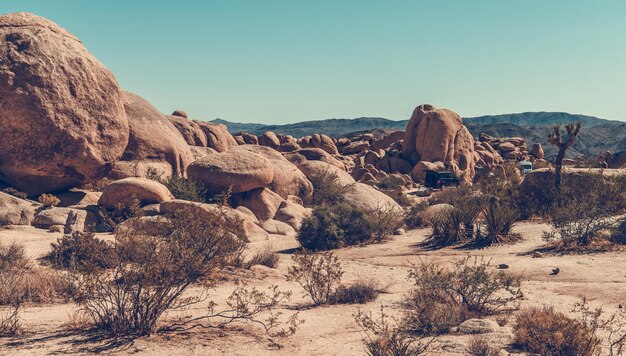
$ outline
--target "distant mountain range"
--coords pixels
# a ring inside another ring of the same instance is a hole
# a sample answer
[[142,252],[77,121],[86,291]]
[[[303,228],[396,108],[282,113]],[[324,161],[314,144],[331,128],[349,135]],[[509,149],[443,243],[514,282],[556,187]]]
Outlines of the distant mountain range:
[[[574,147],[571,151],[570,156],[577,156],[594,157],[599,153],[609,150],[613,152],[626,149],[626,122],[603,119],[591,116],[577,115],[560,112],[529,112],[523,113],[482,116],[462,119],[465,124],[476,139],[481,132],[498,137],[524,137],[529,144],[536,143],[541,143],[548,157],[555,155],[555,149],[548,144],[546,139],[550,126],[554,124],[564,124],[577,121],[582,121],[584,126]],[[355,132],[379,129],[404,130],[409,120],[398,121],[375,117],[362,117],[353,119],[330,119],[314,121],[308,121],[291,124],[275,125],[236,123],[218,119],[213,121],[226,125],[231,133],[238,133],[244,131],[259,135],[267,131],[300,137],[310,135],[314,133],[322,133],[336,137],[345,136]]]

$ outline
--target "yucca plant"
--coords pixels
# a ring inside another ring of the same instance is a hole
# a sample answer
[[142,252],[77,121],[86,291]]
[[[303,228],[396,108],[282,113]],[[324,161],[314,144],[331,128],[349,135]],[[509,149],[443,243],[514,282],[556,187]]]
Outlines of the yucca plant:
[[455,207],[455,208],[445,210],[434,216],[431,223],[433,230],[432,234],[427,238],[426,242],[442,246],[447,246],[452,245],[469,240],[467,236],[473,236],[474,228],[474,224],[476,220],[477,213],[474,214],[474,211],[463,210]]
[[517,237],[511,233],[511,230],[519,216],[518,212],[512,208],[506,205],[491,201],[488,205],[485,211],[484,220],[482,225],[486,231],[480,233],[477,237],[480,243],[487,245],[495,243],[511,242]]

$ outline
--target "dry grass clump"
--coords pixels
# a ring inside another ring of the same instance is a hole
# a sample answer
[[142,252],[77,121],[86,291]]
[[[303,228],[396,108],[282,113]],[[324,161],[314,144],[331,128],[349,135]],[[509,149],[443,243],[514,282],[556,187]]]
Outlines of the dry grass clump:
[[54,195],[50,194],[41,194],[38,199],[38,202],[41,203],[44,208],[54,207],[60,204],[60,200]]
[[467,353],[471,356],[498,356],[500,353],[498,349],[494,347],[483,337],[475,337],[471,339],[466,348]]
[[288,281],[295,281],[306,291],[305,295],[309,295],[315,305],[328,304],[334,294],[343,274],[339,260],[333,253],[329,252],[320,253],[316,254],[305,252],[303,253],[296,253],[291,257],[295,265],[288,267],[288,272],[286,276]]
[[514,303],[522,297],[520,286],[521,282],[519,277],[509,276],[501,271],[494,271],[489,261],[481,259],[468,257],[456,263],[451,269],[432,264],[423,263],[413,267],[409,274],[409,278],[414,283],[415,287],[407,296],[404,301],[405,316],[404,323],[407,330],[420,335],[428,335],[445,333],[466,319],[494,314],[500,311],[508,311],[517,307]]
[[336,290],[332,298],[331,302],[335,304],[364,304],[375,300],[381,292],[385,292],[377,281],[370,279],[360,279],[349,285],[340,285]]
[[275,252],[269,248],[259,251],[253,255],[251,259],[245,263],[246,268],[250,269],[249,268],[256,265],[261,265],[266,266],[272,268],[276,268],[280,260],[280,256]]
[[428,203],[423,202],[410,206],[409,212],[405,216],[404,220],[404,224],[410,229],[419,228],[427,226],[427,223],[424,218],[423,215],[424,210],[428,207]]

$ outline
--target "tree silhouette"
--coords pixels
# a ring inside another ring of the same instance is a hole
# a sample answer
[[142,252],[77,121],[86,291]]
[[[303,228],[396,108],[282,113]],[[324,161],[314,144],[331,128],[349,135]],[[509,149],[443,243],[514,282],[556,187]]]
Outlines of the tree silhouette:
[[562,137],[561,125],[556,124],[551,127],[553,132],[548,135],[548,142],[556,146],[559,150],[555,162],[555,187],[559,193],[561,190],[561,182],[562,162],[565,156],[566,150],[573,145],[579,132],[584,123],[580,122],[573,122],[564,126],[567,133],[567,137]]

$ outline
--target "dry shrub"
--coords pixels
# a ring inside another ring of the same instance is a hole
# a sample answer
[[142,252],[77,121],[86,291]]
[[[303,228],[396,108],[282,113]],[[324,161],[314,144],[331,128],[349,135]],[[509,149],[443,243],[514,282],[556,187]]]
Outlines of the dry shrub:
[[[554,236],[562,243],[563,247],[568,247],[573,245],[588,246],[599,236],[602,231],[611,229],[616,223],[614,216],[626,211],[626,196],[623,190],[622,177],[605,177],[601,174],[584,173],[573,176],[567,176],[563,183],[561,195],[551,209],[548,215],[551,223],[555,230]],[[551,235],[545,235],[549,239]]]
[[207,202],[207,197],[208,193],[206,187],[203,183],[194,181],[186,178],[173,175],[166,179],[154,179],[164,184],[174,196],[177,199],[199,202],[203,203]]
[[512,304],[523,296],[520,290],[520,278],[508,276],[503,271],[494,271],[489,261],[481,259],[468,257],[456,263],[449,269],[432,264],[422,263],[413,267],[409,274],[409,278],[415,284],[415,288],[409,293],[404,302],[406,327],[414,333],[425,335],[445,333],[452,327],[469,318],[490,315],[504,309],[516,307]]
[[187,305],[202,300],[199,296],[182,297],[184,293],[192,284],[210,280],[215,274],[238,258],[245,244],[240,233],[240,227],[228,221],[220,208],[213,211],[200,211],[192,209],[180,209],[165,222],[157,224],[133,224],[117,234],[113,249],[115,256],[115,265],[107,270],[86,271],[78,269],[72,271],[79,282],[79,293],[77,300],[82,309],[95,323],[97,327],[114,335],[123,336],[139,336],[152,334],[156,329],[158,321],[167,310]]
[[431,244],[439,246],[448,246],[470,241],[475,237],[475,226],[480,210],[475,207],[466,209],[462,208],[454,207],[450,209],[443,210],[434,215],[431,220],[432,232],[425,241],[427,244]]
[[426,354],[428,350],[435,338],[431,338],[426,340],[415,338],[415,336],[405,332],[402,323],[398,323],[394,318],[385,313],[384,306],[381,305],[380,313],[378,318],[373,317],[372,313],[364,313],[359,310],[354,316],[357,323],[362,330],[364,334],[362,341],[365,347],[365,354],[371,356],[416,356]]
[[404,223],[409,229],[420,228],[427,226],[427,223],[423,217],[423,212],[429,205],[425,202],[421,202],[411,206],[408,213],[406,214],[404,219]]
[[288,267],[288,272],[286,276],[288,281],[295,281],[305,290],[306,294],[310,296],[315,305],[319,305],[328,303],[333,295],[337,285],[339,285],[343,273],[339,260],[333,253],[327,252],[316,254],[305,252],[303,253],[296,253],[291,257],[295,265]]
[[472,356],[497,356],[500,354],[498,349],[494,347],[483,337],[475,337],[471,339],[466,348],[467,353]]
[[55,243],[51,243],[51,252],[42,259],[52,266],[59,269],[78,269],[86,273],[99,270],[113,267],[116,262],[116,256],[112,244],[106,241],[96,238],[93,233],[79,232],[75,232],[71,235],[66,235],[58,239]]
[[381,291],[380,285],[377,281],[370,279],[360,279],[349,285],[348,286],[344,285],[339,286],[331,298],[331,302],[335,304],[363,304],[375,300]]
[[520,312],[516,317],[514,328],[514,342],[517,347],[525,351],[545,355],[592,355],[596,353],[600,345],[600,341],[588,325],[556,311],[551,307],[531,307]]
[[19,191],[12,187],[9,187],[2,189],[2,192],[13,196],[22,199],[27,199],[27,194],[23,192]]
[[338,182],[339,178],[336,172],[329,169],[324,169],[324,170],[312,172],[308,177],[313,186],[313,193],[303,199],[306,206],[334,205],[342,202],[346,189]]
[[398,229],[404,225],[404,218],[403,214],[399,214],[397,210],[385,205],[386,206],[379,206],[372,210],[366,212],[366,217],[371,227],[371,237],[369,242],[379,243],[384,241]]
[[44,208],[54,207],[60,204],[60,200],[55,196],[51,194],[41,194],[38,199],[38,202],[41,203]]
[[249,268],[256,265],[261,265],[266,266],[272,268],[276,268],[280,260],[280,256],[270,248],[266,248],[266,249],[256,252],[249,261],[245,263],[246,268],[250,269]]
[[141,207],[141,202],[137,199],[133,199],[131,203],[127,206],[121,203],[115,205],[114,209],[108,209],[100,207],[98,211],[98,218],[103,227],[108,231],[114,231],[117,226],[123,222],[131,218],[144,216],[144,212]]

